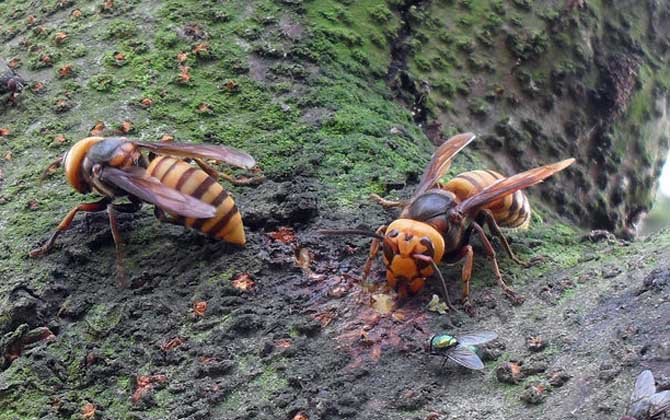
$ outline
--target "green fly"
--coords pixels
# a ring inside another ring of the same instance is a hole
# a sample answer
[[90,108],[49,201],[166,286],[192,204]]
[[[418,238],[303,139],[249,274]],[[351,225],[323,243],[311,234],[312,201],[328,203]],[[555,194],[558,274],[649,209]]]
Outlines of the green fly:
[[476,346],[489,342],[497,338],[497,334],[493,332],[484,332],[456,337],[445,333],[433,335],[429,340],[428,345],[428,351],[432,354],[445,356],[442,367],[448,359],[469,369],[480,370],[484,368],[484,364],[476,353]]

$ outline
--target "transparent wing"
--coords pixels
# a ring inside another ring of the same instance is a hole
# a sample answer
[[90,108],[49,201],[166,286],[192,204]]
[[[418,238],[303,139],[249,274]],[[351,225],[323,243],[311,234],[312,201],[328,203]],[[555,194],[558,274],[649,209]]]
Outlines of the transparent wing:
[[447,357],[451,360],[467,368],[476,370],[480,370],[484,368],[484,365],[480,358],[471,350],[466,347],[459,345],[449,352],[447,353]]
[[139,168],[135,168],[127,170],[121,170],[111,167],[104,167],[100,175],[101,180],[120,188],[145,202],[151,203],[169,212],[186,217],[201,218],[208,218],[213,217],[216,213],[216,208],[206,203],[192,197],[184,194],[163,184],[156,178],[148,175],[144,169]]
[[433,154],[430,162],[423,173],[420,183],[415,192],[414,197],[416,197],[433,187],[436,182],[449,170],[452,159],[455,155],[475,139],[476,136],[472,133],[462,133],[451,138],[444,142]]
[[464,214],[469,212],[474,214],[482,207],[506,195],[514,192],[534,185],[542,181],[553,174],[562,170],[574,163],[575,159],[570,158],[556,163],[532,169],[503,179],[485,188],[480,192],[462,201],[455,209]]
[[495,332],[483,331],[476,333],[472,334],[463,336],[458,336],[457,338],[458,342],[462,345],[478,345],[486,343],[494,340],[497,338],[497,334]]
[[247,153],[241,150],[231,147],[219,145],[199,144],[189,144],[168,142],[162,143],[134,142],[138,146],[159,153],[182,157],[192,157],[216,160],[234,166],[247,169],[253,168],[256,164],[255,159]]
[[665,410],[670,410],[670,391],[664,391],[655,394],[649,398],[649,401],[654,408],[654,411],[659,414]]
[[656,391],[654,378],[652,372],[649,370],[645,370],[637,376],[631,400],[633,402],[637,401],[645,397],[649,397],[655,394]]

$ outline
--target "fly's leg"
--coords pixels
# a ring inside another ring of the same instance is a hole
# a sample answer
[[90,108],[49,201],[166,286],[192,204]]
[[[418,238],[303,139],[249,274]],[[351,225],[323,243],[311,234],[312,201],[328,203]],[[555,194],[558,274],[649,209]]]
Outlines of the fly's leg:
[[510,288],[504,281],[500,272],[496,257],[495,251],[492,245],[488,239],[482,227],[478,223],[474,222],[471,224],[479,235],[480,239],[486,250],[488,255],[491,259],[496,280],[497,283],[507,298],[514,304],[521,304],[525,300],[523,296],[519,295]]
[[47,242],[40,247],[34,249],[29,252],[29,256],[34,257],[43,255],[49,252],[52,248],[55,242],[55,241],[62,232],[70,228],[72,222],[77,213],[81,211],[88,212],[97,212],[105,210],[110,201],[110,198],[104,198],[96,203],[82,203],[70,210],[68,213],[58,226],[56,230],[47,241]]

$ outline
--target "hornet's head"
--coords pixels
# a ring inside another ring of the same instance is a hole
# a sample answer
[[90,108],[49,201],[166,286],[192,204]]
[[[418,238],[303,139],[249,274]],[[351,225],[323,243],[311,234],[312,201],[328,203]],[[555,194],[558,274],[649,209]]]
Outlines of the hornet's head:
[[103,166],[109,166],[121,169],[136,166],[141,156],[136,145],[124,138],[89,137],[81,140],[71,147],[64,157],[64,166],[66,177],[73,188],[82,193],[90,192],[96,173]]
[[387,272],[387,281],[390,286],[397,290],[402,297],[416,293],[424,287],[426,278],[434,273],[433,265],[440,262],[444,254],[445,244],[442,235],[434,228],[426,223],[410,219],[397,219],[388,226],[383,241],[383,257]]

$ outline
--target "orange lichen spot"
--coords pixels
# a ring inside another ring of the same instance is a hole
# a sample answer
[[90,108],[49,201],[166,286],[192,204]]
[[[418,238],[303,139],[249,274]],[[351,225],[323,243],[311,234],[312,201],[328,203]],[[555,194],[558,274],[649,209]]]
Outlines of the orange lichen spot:
[[123,134],[127,134],[133,131],[134,127],[132,121],[128,120],[124,120],[121,124],[119,128],[119,131]]
[[48,54],[44,54],[40,56],[39,61],[43,63],[44,65],[48,65],[47,66],[52,64],[52,58]]
[[18,58],[12,58],[7,64],[11,69],[15,69],[19,67],[21,64],[21,60]]
[[11,161],[12,159],[12,152],[10,151],[6,151],[3,157],[5,161]]
[[33,25],[36,21],[36,17],[33,15],[29,15],[26,19],[27,24],[29,25]]
[[87,419],[91,419],[95,417],[96,413],[96,407],[94,404],[90,403],[86,403],[82,408],[81,412],[82,418]]
[[251,278],[249,273],[240,273],[236,278],[232,280],[232,286],[237,289],[245,292],[255,289],[255,282]]
[[78,18],[82,16],[82,14],[81,10],[77,9],[76,9],[71,12],[70,16],[74,18]]
[[231,79],[228,79],[223,85],[227,91],[231,92],[237,89],[239,87],[238,86],[237,82]]
[[121,53],[118,53],[114,55],[114,59],[118,61],[122,61],[126,59],[126,58],[125,54]]
[[105,0],[102,5],[101,7],[103,11],[110,11],[114,9],[114,1],[112,0]]
[[178,77],[178,81],[183,84],[185,84],[189,83],[191,79],[190,72],[190,67],[188,66],[180,66],[180,72]]
[[131,398],[132,402],[136,404],[140,401],[144,394],[151,390],[156,383],[162,383],[168,380],[167,379],[166,375],[160,374],[155,375],[139,375],[136,380],[136,388]]
[[65,65],[58,69],[58,74],[60,78],[66,78],[72,75],[73,70],[72,65],[68,64]]
[[167,352],[183,344],[184,340],[180,337],[177,336],[167,341],[161,345],[161,349],[163,352]]
[[103,121],[96,121],[95,125],[94,126],[90,131],[90,135],[96,137],[94,136],[99,136],[102,134],[106,127]]
[[207,43],[199,43],[193,47],[193,52],[198,56],[205,56],[209,53],[209,49]]
[[0,137],[7,137],[11,132],[9,128],[3,127],[5,128],[0,128]]
[[54,40],[55,44],[60,45],[64,43],[68,38],[69,37],[67,33],[65,32],[57,32],[54,36]]
[[37,82],[33,84],[32,87],[33,92],[38,93],[40,93],[44,88],[44,84],[41,82]]
[[295,233],[293,229],[289,227],[279,227],[276,231],[266,234],[274,240],[284,243],[290,243],[295,241]]
[[285,338],[283,339],[279,339],[274,341],[275,348],[276,347],[282,349],[286,349],[291,347],[293,345],[293,341],[290,339]]
[[186,52],[180,52],[177,56],[177,60],[179,64],[183,64],[187,59],[189,54]]
[[143,98],[140,102],[141,107],[146,109],[153,105],[154,101],[152,99],[148,98]]
[[160,139],[159,141],[165,143],[173,142],[174,140],[174,136],[170,135],[163,135]]
[[211,108],[205,103],[201,103],[197,108],[198,112],[203,113],[211,113]]
[[292,420],[309,420],[309,417],[303,412],[298,412],[293,418]]
[[206,301],[198,301],[193,304],[193,313],[198,316],[203,317],[204,317],[208,305]]

